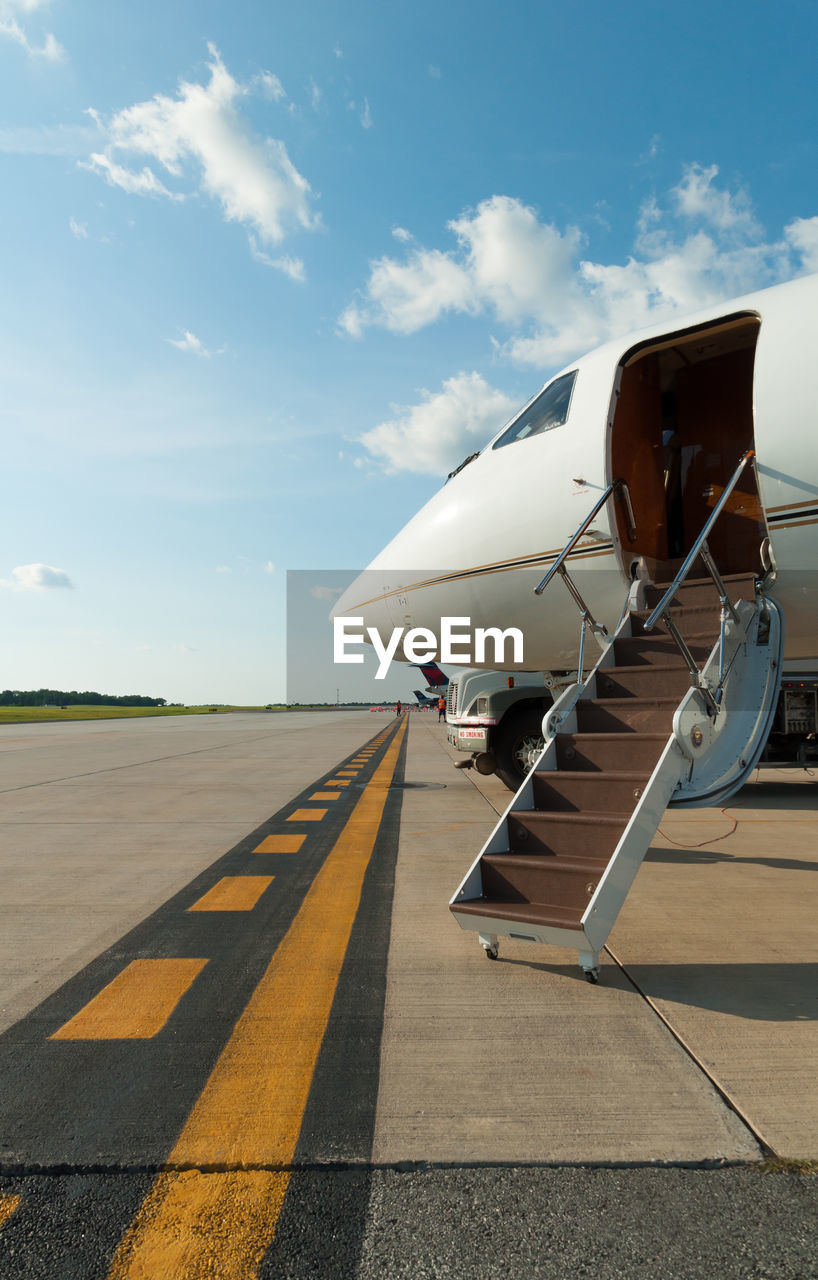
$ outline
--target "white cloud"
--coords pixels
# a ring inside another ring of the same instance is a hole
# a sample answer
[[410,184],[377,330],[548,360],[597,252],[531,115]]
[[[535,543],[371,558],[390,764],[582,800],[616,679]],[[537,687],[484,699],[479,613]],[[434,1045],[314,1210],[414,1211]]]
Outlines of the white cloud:
[[182,339],[167,339],[166,341],[180,350],[194,354],[200,357],[208,359],[215,355],[220,355],[224,353],[225,347],[215,350],[210,350],[206,348],[198,337],[190,331],[184,330]]
[[462,217],[449,224],[467,253],[467,267],[477,297],[488,301],[500,319],[510,323],[537,310],[548,293],[563,289],[570,279],[574,260],[581,241],[580,233],[573,227],[562,233],[552,225],[540,223],[533,210],[510,198],[495,196],[480,205],[475,215]]
[[365,97],[364,102],[364,106],[360,118],[362,127],[366,130],[370,129],[373,125],[373,123],[369,101]]
[[16,567],[11,571],[12,576],[11,580],[0,580],[0,586],[11,588],[17,590],[41,590],[59,588],[73,588],[73,583],[65,571],[56,567],[41,563],[34,563]]
[[690,218],[700,219],[722,232],[736,232],[742,235],[755,238],[761,234],[762,229],[752,213],[751,203],[746,192],[740,189],[733,193],[714,187],[714,181],[720,171],[715,163],[707,168],[697,164],[692,164],[686,167],[682,180],[671,192],[680,213]]
[[441,80],[442,73],[440,67],[434,64],[429,64],[427,71],[430,78]]
[[367,290],[368,300],[364,308],[352,303],[339,319],[340,328],[353,337],[359,337],[366,325],[379,324],[397,333],[412,333],[439,318],[441,314],[450,310],[464,312],[477,310],[472,282],[466,268],[455,261],[453,256],[436,250],[416,249],[404,265],[386,256],[373,263]]
[[69,218],[69,227],[73,235],[79,239],[88,239],[88,234],[87,223],[79,223],[73,216]]
[[253,235],[248,237],[252,257],[261,264],[280,271],[293,280],[299,282],[304,282],[306,277],[304,264],[302,260],[292,255],[282,255],[274,258],[260,249]]
[[647,150],[638,159],[637,164],[642,165],[647,164],[657,158],[662,151],[662,139],[661,134],[655,133],[651,138]]
[[79,167],[102,174],[111,185],[118,186],[130,194],[149,195],[160,195],[175,201],[184,201],[185,195],[181,193],[173,193],[158,179],[153,171],[146,165],[139,173],[114,163],[106,154],[92,153],[87,162],[79,162]]
[[359,438],[369,454],[383,464],[388,472],[405,471],[437,475],[446,473],[459,464],[467,454],[481,448],[518,406],[516,402],[489,384],[476,372],[459,374],[445,381],[441,392],[433,393],[424,390],[422,401],[418,405],[397,407],[393,418],[378,425]]
[[283,100],[287,96],[279,77],[268,71],[263,71],[258,78],[258,80],[266,96],[276,101]]
[[[100,173],[111,184],[133,194],[160,196],[178,201],[193,193],[208,195],[219,203],[225,220],[239,222],[265,243],[279,244],[293,228],[314,229],[320,221],[311,208],[311,186],[291,162],[285,144],[275,138],[256,139],[239,111],[240,102],[259,82],[267,95],[277,96],[285,91],[269,71],[246,86],[232,77],[214,46],[209,44],[209,81],[205,84],[181,82],[174,98],[162,94],[124,109],[105,122],[93,110],[89,114],[106,132],[108,141],[103,151],[95,152],[84,166]],[[121,155],[148,158],[142,168],[129,168],[114,158]]]
[[271,574],[275,573],[275,563],[268,559],[264,566],[264,572],[267,574]]
[[400,228],[396,237],[407,245],[404,260],[386,256],[371,262],[367,285],[339,318],[339,330],[357,339],[369,325],[408,335],[450,313],[487,314],[504,327],[495,344],[498,351],[517,362],[551,369],[611,337],[818,268],[818,219],[796,219],[777,239],[765,239],[746,192],[717,186],[718,167],[688,164],[665,205],[653,196],[644,202],[638,214],[632,255],[624,262],[604,264],[583,256],[587,240],[576,226],[561,228],[542,220],[534,210],[513,197],[494,195],[447,224],[458,246],[444,251],[409,243],[409,233]]
[[45,7],[47,0],[0,0],[0,36],[4,36],[21,46],[29,56],[52,62],[61,61],[65,56],[65,51],[52,33],[48,32],[43,35],[41,44],[36,43],[27,29],[20,24],[19,18],[27,18],[38,9]]
[[785,238],[788,244],[792,246],[801,257],[804,267],[808,271],[818,271],[818,216],[806,219],[800,218],[796,219],[785,228]]

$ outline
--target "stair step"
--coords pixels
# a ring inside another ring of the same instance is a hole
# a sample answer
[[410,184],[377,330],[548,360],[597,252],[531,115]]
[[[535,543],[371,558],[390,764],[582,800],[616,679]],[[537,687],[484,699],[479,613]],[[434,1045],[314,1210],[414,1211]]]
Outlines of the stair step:
[[642,699],[631,698],[580,700],[576,703],[578,732],[582,733],[591,732],[619,733],[648,732],[654,733],[663,731],[668,735],[672,728],[673,715],[680,702],[680,697],[658,697]]
[[607,864],[604,860],[589,862],[582,859],[564,860],[552,857],[508,854],[484,855],[481,861],[483,896],[490,899],[515,903],[537,903],[550,906],[577,908],[582,912],[595,890]]
[[557,734],[556,739],[557,762],[560,771],[565,770],[573,772],[603,772],[619,769],[626,762],[630,770],[643,770],[649,775],[653,770],[668,740],[669,731],[664,733],[629,733],[626,738],[619,732],[595,732],[572,734]]
[[[603,771],[561,770],[539,771],[532,775],[535,810],[554,812],[620,812],[630,814],[634,809],[650,775],[649,771]],[[626,754],[621,746],[619,755]]]
[[507,830],[510,854],[543,854],[569,858],[609,859],[627,825],[628,815],[618,811],[608,811],[586,814],[571,812],[552,812],[513,810],[507,816]]
[[690,686],[690,675],[687,667],[676,664],[654,664],[649,666],[617,666],[600,670],[596,678],[596,693],[599,698],[643,698],[676,696],[678,701]]
[[569,908],[533,903],[509,903],[503,900],[481,898],[459,901],[450,905],[450,909],[454,914],[475,915],[525,925],[580,931],[582,911],[578,908]]
[[[663,631],[656,631],[649,634],[643,633],[637,636],[620,638],[614,641],[614,656],[617,665],[630,666],[675,665],[687,670],[684,660],[672,636]],[[700,636],[689,635],[685,638],[695,660],[701,665],[708,658],[713,646],[712,635],[708,632]]]
[[[720,606],[717,599],[713,605],[681,607],[677,604],[671,606],[671,614],[673,622],[683,637],[707,635],[712,637],[711,648],[718,636],[720,625]],[[633,634],[666,635],[662,621],[658,621],[650,632],[644,632],[644,625],[652,611],[646,610],[634,611],[630,614]]]
[[[679,589],[675,598],[677,607],[710,606],[714,604],[720,608],[717,589],[712,579],[709,576],[695,579],[688,578]],[[722,575],[729,599],[733,602],[739,599],[753,600],[755,596],[755,574]],[[664,596],[671,583],[662,584],[658,583],[647,586],[645,598],[649,609],[653,609]]]

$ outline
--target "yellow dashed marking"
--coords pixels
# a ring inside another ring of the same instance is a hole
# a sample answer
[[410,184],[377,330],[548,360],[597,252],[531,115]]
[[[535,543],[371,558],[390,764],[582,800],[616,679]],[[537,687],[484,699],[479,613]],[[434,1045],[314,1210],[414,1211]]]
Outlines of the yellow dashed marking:
[[51,1036],[52,1040],[150,1039],[163,1028],[180,1000],[206,964],[206,958],[135,959],[78,1013]]
[[346,777],[351,778],[357,776],[360,770],[357,768],[349,768],[337,771],[340,778]]
[[319,821],[323,819],[327,812],[323,807],[322,809],[299,809],[289,816],[288,821],[297,821],[302,822]]
[[265,838],[252,852],[257,853],[291,853],[298,852],[307,838],[305,834],[296,835],[282,834],[275,834]]
[[[199,1280],[214,1274],[222,1280],[252,1280],[274,1235],[290,1177],[286,1169],[292,1163],[313,1076],[369,864],[405,730],[402,726],[311,886],[293,922],[238,1021],[167,1161],[170,1166],[195,1166],[187,1171],[160,1173],[115,1254],[108,1280],[154,1280],[161,1276]],[[201,1166],[237,1165],[250,1171],[201,1172]]]
[[329,781],[328,785],[334,787],[345,787],[350,785],[350,780],[346,778],[337,778]]
[[17,1208],[21,1200],[21,1196],[9,1194],[0,1194],[0,1228],[4,1224]]
[[338,799],[341,793],[338,791],[319,791],[309,797],[310,801],[333,801]]
[[191,911],[243,911],[252,910],[275,877],[249,875],[224,877],[201,898],[187,910]]

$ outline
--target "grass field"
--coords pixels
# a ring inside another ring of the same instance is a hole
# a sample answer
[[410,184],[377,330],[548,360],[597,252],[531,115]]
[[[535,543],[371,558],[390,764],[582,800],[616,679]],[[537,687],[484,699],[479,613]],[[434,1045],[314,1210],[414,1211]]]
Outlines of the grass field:
[[[265,707],[257,706],[246,707],[205,705],[197,707],[127,707],[96,705],[91,706],[74,705],[66,707],[65,711],[52,707],[0,707],[0,726],[7,724],[48,722],[68,720],[83,720],[156,716],[172,716],[238,712],[243,711],[263,711]],[[274,711],[284,708],[274,707]]]

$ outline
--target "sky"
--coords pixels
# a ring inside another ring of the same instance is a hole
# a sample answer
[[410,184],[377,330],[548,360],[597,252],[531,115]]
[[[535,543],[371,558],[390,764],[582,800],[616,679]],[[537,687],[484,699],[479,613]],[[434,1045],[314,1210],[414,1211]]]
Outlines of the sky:
[[270,703],[286,695],[286,572],[361,569],[436,490],[449,470],[485,441],[562,365],[611,336],[818,269],[818,96],[815,79],[818,9],[814,1],[664,4],[653,0],[494,3],[301,0],[299,5],[177,0],[128,6],[78,0],[0,0],[1,422],[5,465],[0,508],[0,686],[149,694],[177,702]]

